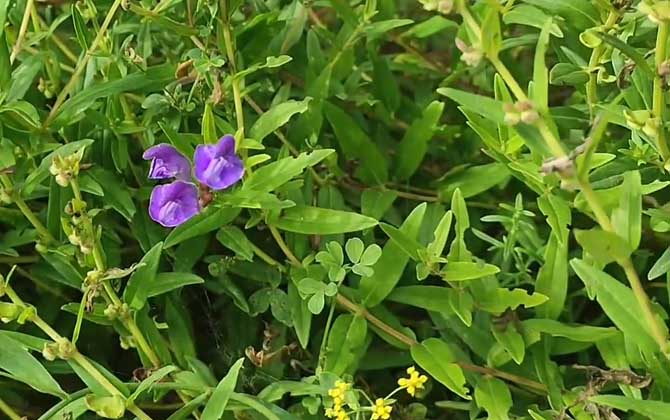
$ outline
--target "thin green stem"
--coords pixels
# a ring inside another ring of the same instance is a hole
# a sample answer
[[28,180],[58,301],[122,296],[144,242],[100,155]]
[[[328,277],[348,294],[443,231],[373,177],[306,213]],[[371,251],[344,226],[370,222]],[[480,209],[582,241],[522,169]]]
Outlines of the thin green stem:
[[[125,399],[122,392],[115,387],[89,360],[78,351],[73,344],[73,353],[68,357],[79,365],[111,395],[117,395]],[[36,314],[29,319],[29,320],[46,334],[52,340],[58,343],[66,340],[38,315]],[[5,290],[6,294],[13,303],[22,306],[26,306],[25,302],[23,301],[9,284],[5,284]],[[141,420],[151,420],[151,417],[135,406],[131,405],[127,408]]]
[[670,32],[670,23],[663,21],[659,24],[657,35],[655,54],[655,71],[653,87],[652,113],[654,117],[658,119],[659,125],[657,133],[657,143],[660,154],[666,166],[670,164],[670,150],[666,141],[665,134],[664,111],[665,105],[663,87],[663,80],[660,73],[661,67],[667,58],[667,51],[668,39]]
[[496,70],[517,99],[517,100],[522,101],[527,101],[528,97],[524,91],[520,86],[514,77],[501,60],[497,57],[489,57],[489,59]]
[[[77,208],[81,209],[82,222],[87,233],[93,239],[93,248],[92,252],[97,270],[104,274],[106,267],[101,247],[91,220],[84,210],[82,194],[76,176],[70,182],[75,199]],[[129,316],[122,319],[123,323],[135,340],[139,350],[145,354],[149,359],[153,367],[160,367],[162,362],[148,342],[132,317]],[[111,285],[109,280],[104,280],[103,285],[106,294],[114,305],[119,307],[123,303],[114,289]]]
[[301,262],[293,253],[285,242],[277,228],[273,226],[269,225],[269,227],[271,234],[275,240],[277,244],[288,259],[292,265],[301,266]]
[[[232,86],[237,126],[237,133],[238,141],[236,147],[243,138],[244,140],[245,132],[244,113],[242,101],[242,97],[240,85],[244,79],[237,76],[238,70],[235,57],[234,44],[229,15],[228,0],[221,0],[221,8],[224,40],[226,53],[231,71],[232,75],[231,82]],[[242,156],[246,158],[246,149],[241,151]]]
[[0,177],[0,183],[8,190],[13,192],[12,196],[12,200],[16,205],[24,216],[36,230],[41,238],[47,242],[55,242],[55,239],[48,230],[36,216],[21,197],[18,191],[13,191],[14,185],[8,175],[2,174]]
[[0,412],[4,413],[8,418],[10,420],[22,420],[22,417],[10,406],[3,400],[0,397]]
[[317,367],[316,371],[318,375],[323,368],[324,364],[326,360],[326,351],[327,343],[329,332],[334,314],[336,305],[335,303],[335,299],[329,298],[330,304],[329,315],[328,313],[327,321],[325,325],[321,344],[320,345],[319,355]]
[[115,14],[124,0],[115,0],[112,4],[95,38],[82,58],[78,63],[74,72],[67,83],[58,96],[46,120],[44,125],[47,126],[53,121],[62,105],[75,87],[87,66],[88,62],[92,56],[92,53],[96,50],[103,39],[107,30],[110,25]]
[[[588,63],[589,77],[586,86],[586,94],[591,118],[594,118],[594,110],[595,106],[598,102],[597,91],[597,73],[595,70],[599,63],[605,50],[606,43],[602,42],[593,49]],[[619,17],[619,15],[615,10],[609,11],[609,13],[605,23],[604,24],[605,31],[615,24]]]
[[17,37],[13,48],[10,57],[10,63],[13,63],[20,51],[27,32],[28,27],[31,17],[32,10],[34,7],[34,0],[27,0],[26,5]]
[[285,267],[279,262],[266,253],[261,249],[252,243],[252,248],[254,253],[262,260],[268,264],[276,268],[281,272],[286,271]]

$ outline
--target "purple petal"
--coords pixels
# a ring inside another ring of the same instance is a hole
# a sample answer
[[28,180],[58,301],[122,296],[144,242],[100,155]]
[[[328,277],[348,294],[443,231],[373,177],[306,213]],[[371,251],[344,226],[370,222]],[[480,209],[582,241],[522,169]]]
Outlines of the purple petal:
[[227,188],[238,182],[242,177],[244,173],[244,166],[242,161],[234,154],[235,141],[232,136],[228,135],[221,138],[217,144],[209,145],[197,145],[194,156],[195,176],[200,182],[208,186],[214,190],[219,190]]
[[175,227],[185,222],[197,214],[200,210],[198,199],[198,188],[192,183],[181,181],[176,181],[169,184],[156,186],[153,190],[151,195],[149,207],[149,215],[153,220],[166,227]]
[[191,169],[189,160],[172,146],[168,144],[158,144],[146,150],[143,155],[144,160],[151,160],[151,165],[148,177],[150,179],[165,179],[174,178],[182,180],[189,180]]

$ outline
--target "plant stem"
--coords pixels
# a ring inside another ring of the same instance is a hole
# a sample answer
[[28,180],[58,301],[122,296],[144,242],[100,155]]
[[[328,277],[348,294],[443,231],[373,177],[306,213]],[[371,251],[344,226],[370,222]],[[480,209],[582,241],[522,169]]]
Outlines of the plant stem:
[[124,0],[115,0],[112,4],[95,38],[86,52],[77,65],[69,81],[61,91],[56,100],[45,122],[45,126],[49,125],[57,115],[59,109],[78,82],[90,59],[93,52],[97,49],[105,34],[116,12]]
[[8,415],[9,420],[22,420],[22,417],[10,406],[3,400],[0,397],[0,412],[3,412],[7,417]]
[[[73,178],[70,182],[75,200],[79,203],[76,207],[82,209],[81,213],[82,221],[87,232],[93,240],[93,249],[92,251],[96,267],[100,273],[104,273],[107,269],[104,260],[101,245],[98,239],[92,222],[86,213],[83,207],[83,201],[81,192],[77,178]],[[156,354],[131,316],[122,318],[123,323],[135,340],[139,350],[143,352],[149,359],[153,367],[160,367],[161,363],[160,359]],[[104,280],[102,283],[105,291],[114,306],[119,306],[123,303],[114,289],[111,285],[109,280]]]
[[[356,304],[341,294],[337,294],[336,299],[337,303],[355,315],[364,317],[367,321],[387,334],[410,347],[419,344],[416,340],[396,330],[370,313],[364,308]],[[465,370],[498,377],[543,393],[547,392],[546,386],[538,382],[522,377],[495,369],[476,365],[464,362],[456,362],[461,368]]]
[[[70,356],[70,359],[77,363],[111,395],[116,395],[120,396],[125,400],[123,393],[116,388],[95,366],[74,347],[74,350]],[[65,339],[37,314],[36,314],[29,320],[46,334],[49,338],[55,342],[61,342]],[[25,302],[20,298],[9,284],[5,284],[5,290],[6,294],[13,303],[22,306],[26,306]],[[135,406],[132,405],[127,408],[141,420],[151,420],[151,417]]]
[[300,261],[293,253],[283,239],[280,233],[276,227],[269,225],[269,227],[271,234],[282,251],[289,260],[292,265],[300,266],[302,265]]
[[[595,69],[605,51],[605,43],[603,41],[593,49],[588,63],[589,77],[586,86],[586,94],[591,118],[593,119],[594,115],[594,108],[598,101],[597,92],[597,73]],[[619,14],[613,10],[609,12],[609,13],[605,23],[604,24],[604,30],[608,29],[618,21]]]
[[[335,296],[335,302],[356,316],[362,316],[373,325],[390,336],[409,347],[419,344],[416,340],[396,330],[369,312],[363,307],[353,302],[343,295],[339,293]],[[482,367],[468,363],[462,362],[456,362],[460,367],[466,370],[498,377],[527,387],[543,393],[547,392],[546,386],[540,383],[515,375],[500,371],[496,369],[486,367]],[[275,227],[269,226],[273,237],[292,265],[301,266],[300,262],[288,247]]]
[[667,58],[667,47],[670,28],[670,23],[663,21],[658,26],[655,54],[655,72],[653,86],[652,112],[654,117],[658,119],[659,125],[657,135],[657,142],[659,151],[663,161],[667,167],[670,163],[670,151],[666,142],[665,134],[664,109],[663,80],[660,73],[661,67]]
[[[228,0],[221,0],[221,8],[223,27],[222,26],[226,53],[231,71],[231,81],[233,92],[237,126],[237,136],[236,149],[240,141],[244,139],[245,133],[245,129],[241,90],[240,87],[240,82],[243,82],[243,77],[237,77],[238,69],[236,63],[233,38],[232,34],[229,13],[230,15]],[[246,148],[240,153],[246,158]]]
[[20,52],[23,41],[25,38],[31,16],[32,9],[34,8],[34,0],[27,0],[25,9],[15,44],[12,50],[10,57],[10,65],[14,62],[19,52]]
[[[37,231],[40,237],[48,243],[51,242],[55,242],[55,239],[48,230],[36,216],[23,200],[20,196],[18,191],[14,191],[12,195],[12,200],[16,205],[24,216]],[[8,190],[13,191],[14,186],[8,175],[2,174],[0,177],[0,183]]]

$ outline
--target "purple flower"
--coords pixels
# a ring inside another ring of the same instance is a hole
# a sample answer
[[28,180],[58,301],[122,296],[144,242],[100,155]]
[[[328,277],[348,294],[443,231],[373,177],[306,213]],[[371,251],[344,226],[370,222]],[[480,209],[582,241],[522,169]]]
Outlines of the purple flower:
[[185,222],[197,214],[200,210],[198,199],[198,188],[192,183],[179,180],[171,183],[154,187],[151,195],[149,207],[149,215],[153,220],[166,227],[175,227]]
[[195,176],[201,183],[205,184],[214,190],[219,190],[227,188],[236,183],[242,178],[244,171],[244,166],[241,160],[235,154],[235,142],[234,137],[230,135],[226,135],[220,139],[217,144],[207,145],[197,145],[194,155]]
[[153,179],[165,179],[174,178],[182,180],[189,180],[191,169],[189,160],[172,146],[168,144],[158,144],[146,150],[143,155],[144,160],[151,160],[151,167],[149,173],[148,178]]

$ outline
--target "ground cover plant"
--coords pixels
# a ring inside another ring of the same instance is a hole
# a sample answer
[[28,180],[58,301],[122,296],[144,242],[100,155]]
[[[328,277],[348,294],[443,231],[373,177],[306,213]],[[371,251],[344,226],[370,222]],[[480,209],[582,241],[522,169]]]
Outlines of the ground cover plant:
[[670,344],[668,333],[670,250],[670,130],[670,2],[657,0],[268,0],[0,0],[0,414],[7,419],[351,419],[670,419]]

